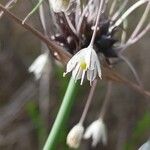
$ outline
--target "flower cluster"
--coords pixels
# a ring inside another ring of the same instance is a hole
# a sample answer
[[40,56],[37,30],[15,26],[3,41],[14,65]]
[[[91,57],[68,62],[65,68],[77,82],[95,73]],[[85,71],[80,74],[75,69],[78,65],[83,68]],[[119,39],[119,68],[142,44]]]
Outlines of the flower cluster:
[[[69,14],[67,13],[70,9],[73,2],[80,3],[82,1],[68,0],[49,0],[50,4],[50,8],[52,8],[54,17],[57,24],[57,30],[62,32],[51,34],[51,40],[55,40],[56,44],[57,44],[63,47],[73,56],[68,62],[66,68],[66,72],[64,72],[63,76],[71,72],[72,73],[72,77],[75,81],[80,80],[80,84],[82,85],[85,78],[90,81],[91,91],[83,112],[83,117],[80,117],[82,121],[75,125],[70,131],[67,137],[66,142],[70,148],[78,148],[80,145],[82,139],[92,139],[92,146],[95,147],[101,141],[103,145],[107,145],[107,134],[105,125],[103,119],[106,110],[108,106],[108,101],[110,98],[111,88],[109,88],[106,94],[105,102],[102,107],[102,111],[100,117],[92,123],[87,128],[84,133],[83,122],[88,111],[95,88],[94,83],[98,81],[94,79],[98,78],[96,77],[102,78],[101,66],[98,54],[101,54],[108,64],[108,65],[112,65],[115,57],[114,65],[120,59],[126,62],[129,67],[133,73],[139,85],[141,85],[140,80],[136,71],[132,65],[122,54],[122,53],[126,48],[140,39],[150,28],[149,23],[144,30],[142,27],[149,11],[150,1],[148,0],[139,0],[125,11],[128,0],[123,2],[121,7],[113,13],[117,1],[112,2],[112,6],[110,7],[109,16],[104,16],[103,14],[108,6],[108,1],[102,0],[98,2],[93,0],[84,1],[82,5],[76,5],[76,11]],[[125,31],[127,27],[126,22],[129,15],[137,8],[146,3],[148,3],[144,13],[136,27],[131,35],[127,40],[127,35]],[[29,69],[29,71],[34,73],[37,79],[39,79],[47,59],[47,55],[43,54],[34,62]],[[122,23],[125,30],[122,30],[120,37],[114,35],[118,30],[118,28]],[[142,146],[139,150],[149,150],[149,141]],[[116,40],[115,38],[119,38]],[[111,72],[109,75],[111,76]]]
[[102,119],[100,117],[99,119],[95,121],[86,129],[85,133],[84,134],[84,129],[83,125],[79,123],[72,128],[69,133],[67,137],[67,139],[66,143],[67,143],[69,147],[74,148],[78,148],[82,139],[82,138],[87,139],[92,138],[92,145],[93,147],[97,146],[97,145],[101,140],[104,145],[108,144],[107,143],[107,137],[106,128],[104,123]]

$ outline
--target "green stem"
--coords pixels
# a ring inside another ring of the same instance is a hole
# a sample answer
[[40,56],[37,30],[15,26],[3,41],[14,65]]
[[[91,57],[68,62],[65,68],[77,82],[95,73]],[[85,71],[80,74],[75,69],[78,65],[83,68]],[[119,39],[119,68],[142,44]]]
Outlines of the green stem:
[[76,85],[74,80],[75,79],[71,78],[63,100],[58,113],[55,121],[51,131],[44,146],[43,150],[54,150],[55,148],[54,149],[55,144],[58,140],[60,132],[63,126],[64,125],[69,113],[70,113],[71,108],[74,100],[73,99],[74,96],[73,96],[75,89]]

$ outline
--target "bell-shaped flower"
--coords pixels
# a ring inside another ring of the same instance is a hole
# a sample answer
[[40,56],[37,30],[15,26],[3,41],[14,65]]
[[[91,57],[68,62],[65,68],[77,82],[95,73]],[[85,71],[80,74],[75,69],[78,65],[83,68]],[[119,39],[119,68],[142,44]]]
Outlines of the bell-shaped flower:
[[90,84],[91,84],[93,80],[97,77],[97,73],[100,78],[101,78],[101,72],[100,63],[97,55],[95,51],[92,46],[88,46],[87,48],[82,49],[70,59],[67,65],[67,68],[65,74],[64,72],[64,76],[68,73],[72,71],[72,76],[75,80],[76,82],[79,79],[81,79],[81,83],[80,84],[82,85],[86,72],[87,72],[87,78],[90,82]]
[[92,138],[92,146],[95,147],[101,140],[103,144],[106,145],[107,143],[107,137],[106,128],[104,123],[102,119],[99,119],[95,121],[91,124],[90,125],[86,130],[84,135],[84,139],[88,139]]
[[70,131],[67,137],[67,138],[66,142],[69,147],[71,148],[75,148],[75,149],[79,147],[81,140],[83,136],[84,128],[82,125],[83,124],[78,124],[74,126]]
[[41,75],[42,75],[43,69],[48,59],[48,53],[43,53],[45,54],[42,54],[35,59],[35,60],[31,65],[28,70],[30,71],[28,72],[33,72],[35,76],[36,80],[40,79]]
[[70,0],[50,0],[50,3],[54,12],[58,13],[59,12],[63,12],[67,11],[70,5]]
[[139,149],[140,150],[150,150],[150,140],[148,141],[142,145]]

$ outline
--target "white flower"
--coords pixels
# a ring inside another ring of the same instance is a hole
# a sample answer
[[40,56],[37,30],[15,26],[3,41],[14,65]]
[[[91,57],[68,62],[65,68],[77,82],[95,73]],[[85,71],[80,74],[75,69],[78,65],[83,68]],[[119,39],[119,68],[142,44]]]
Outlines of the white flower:
[[139,148],[139,150],[150,150],[150,140],[148,141]]
[[105,146],[107,143],[107,139],[106,128],[104,123],[102,119],[99,119],[95,121],[86,129],[84,136],[84,139],[87,139],[92,138],[92,146],[95,147],[100,141],[100,139]]
[[36,80],[40,79],[40,78],[42,74],[43,69],[48,59],[48,53],[43,53],[45,54],[42,54],[35,59],[35,60],[31,65],[28,70],[29,72],[33,72],[35,76]]
[[68,8],[70,3],[70,0],[50,0],[50,3],[54,12],[58,13],[59,12],[63,12],[67,11]]
[[67,143],[70,148],[78,148],[80,144],[81,140],[83,136],[84,128],[82,125],[83,124],[78,124],[74,126],[70,131],[67,137],[66,143]]
[[72,71],[72,76],[75,80],[75,81],[79,79],[81,79],[81,85],[82,85],[86,71],[87,73],[87,78],[90,82],[91,83],[96,77],[98,72],[98,75],[101,79],[101,72],[100,63],[97,55],[94,49],[92,48],[94,47],[89,46],[86,48],[82,49],[70,59],[67,65],[66,73],[64,73],[64,76],[68,73]]

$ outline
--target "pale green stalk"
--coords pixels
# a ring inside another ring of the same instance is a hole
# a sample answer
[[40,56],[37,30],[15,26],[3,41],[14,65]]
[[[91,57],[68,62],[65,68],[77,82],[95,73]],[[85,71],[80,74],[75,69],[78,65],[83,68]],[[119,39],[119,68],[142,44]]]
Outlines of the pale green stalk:
[[44,0],[39,0],[39,1],[29,14],[28,14],[22,22],[23,25],[27,19],[37,10]]
[[71,108],[74,101],[74,95],[76,84],[75,85],[75,80],[72,78],[71,78],[63,100],[58,113],[55,121],[50,133],[44,146],[43,150],[55,150],[55,145],[58,140],[59,136],[60,133],[68,117],[68,116],[70,113]]

